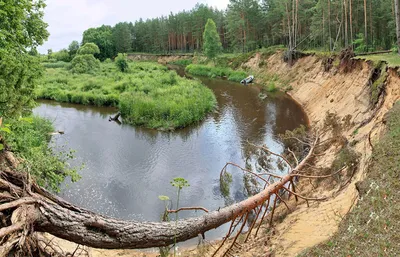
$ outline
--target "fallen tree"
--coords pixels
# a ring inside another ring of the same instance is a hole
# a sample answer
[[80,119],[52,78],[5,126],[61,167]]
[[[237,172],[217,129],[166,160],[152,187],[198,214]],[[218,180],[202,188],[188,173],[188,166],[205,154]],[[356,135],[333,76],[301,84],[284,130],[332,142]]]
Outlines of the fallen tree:
[[[231,227],[221,246],[225,243],[226,239],[230,237],[235,227],[242,221],[242,225],[233,242],[224,255],[228,255],[243,227],[250,212],[255,212],[257,215],[250,227],[250,231],[254,228],[257,221],[262,221],[266,215],[269,204],[273,202],[271,220],[278,201],[285,203],[281,196],[282,191],[306,200],[322,200],[324,199],[307,198],[296,193],[294,178],[308,176],[300,174],[307,166],[311,159],[315,157],[315,149],[320,145],[318,136],[309,144],[309,151],[300,163],[292,151],[297,165],[292,165],[281,155],[273,153],[264,147],[260,147],[263,151],[281,158],[287,163],[289,170],[288,175],[282,176],[270,173],[252,174],[260,178],[265,175],[277,178],[277,182],[269,183],[267,179],[262,179],[265,183],[263,190],[243,201],[221,209],[207,213],[199,217],[170,222],[143,222],[119,220],[100,215],[76,206],[65,201],[39,186],[25,173],[16,171],[17,162],[9,151],[4,153],[5,159],[10,165],[1,167],[0,174],[0,212],[1,224],[0,233],[1,243],[0,256],[6,256],[10,253],[16,254],[17,252],[46,254],[46,249],[42,249],[38,232],[47,232],[57,237],[83,245],[96,248],[117,249],[135,249],[166,246],[193,238],[231,221]],[[227,170],[225,166],[221,174]],[[242,169],[246,173],[253,172]],[[46,248],[49,244],[45,243]]]

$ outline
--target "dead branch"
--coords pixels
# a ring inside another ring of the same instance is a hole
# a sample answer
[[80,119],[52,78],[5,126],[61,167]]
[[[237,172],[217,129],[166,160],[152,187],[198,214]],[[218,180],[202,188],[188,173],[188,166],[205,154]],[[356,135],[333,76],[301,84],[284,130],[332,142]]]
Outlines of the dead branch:
[[270,154],[280,158],[285,161],[290,168],[293,169],[293,166],[292,165],[283,155],[275,153],[276,152],[271,151],[264,146],[258,146],[249,142],[247,143],[250,144],[252,146],[262,150]]
[[316,198],[311,198],[305,197],[294,192],[287,188],[288,187],[283,186],[282,188],[284,189],[290,193],[302,199],[309,201],[323,201],[329,198],[330,197]]
[[297,157],[293,151],[292,151],[289,147],[288,150],[292,155],[294,158],[296,162],[296,166],[300,165],[299,164],[299,161]]
[[234,166],[240,169],[241,170],[246,173],[250,173],[250,174],[255,176],[265,182],[270,184],[266,179],[260,176],[260,174],[255,173],[249,170],[245,169],[238,165],[234,163],[229,162],[224,166],[224,170],[223,168],[221,172],[221,178],[222,176],[222,172],[225,171],[226,171],[226,167],[229,165]]
[[291,176],[296,177],[310,178],[315,179],[329,178],[334,176],[338,174],[347,168],[347,166],[345,166],[343,167],[334,173],[333,174],[317,176],[310,175],[306,175],[295,173],[297,174],[291,174]]
[[207,208],[201,207],[182,207],[176,210],[167,210],[168,213],[176,213],[182,211],[197,210],[195,211],[200,210],[201,210],[207,213],[209,213],[209,210],[205,209]]

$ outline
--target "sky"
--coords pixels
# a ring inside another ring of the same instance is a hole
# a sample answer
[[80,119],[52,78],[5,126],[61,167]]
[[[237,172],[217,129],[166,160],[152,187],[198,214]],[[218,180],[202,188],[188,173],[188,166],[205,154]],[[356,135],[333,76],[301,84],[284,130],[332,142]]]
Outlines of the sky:
[[49,25],[48,30],[50,34],[48,41],[38,48],[40,53],[47,53],[47,49],[51,49],[57,51],[67,47],[74,40],[81,41],[83,33],[86,29],[103,25],[114,25],[119,22],[133,22],[141,18],[145,19],[158,17],[185,10],[189,10],[195,7],[196,3],[204,3],[219,9],[225,9],[230,0],[47,0],[44,19]]

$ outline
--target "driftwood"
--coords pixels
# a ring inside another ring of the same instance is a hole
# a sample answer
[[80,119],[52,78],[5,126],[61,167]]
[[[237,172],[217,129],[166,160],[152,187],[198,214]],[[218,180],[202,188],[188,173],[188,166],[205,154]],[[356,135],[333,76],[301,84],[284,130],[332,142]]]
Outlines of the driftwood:
[[[251,224],[247,241],[257,221],[261,223],[267,215],[269,204],[273,202],[270,218],[271,223],[278,201],[286,204],[281,196],[282,192],[309,201],[319,201],[327,198],[307,198],[296,192],[294,179],[300,177],[312,178],[313,177],[301,174],[311,159],[315,157],[315,150],[320,144],[317,136],[309,145],[309,151],[305,158],[300,161],[296,159],[297,165],[292,165],[282,156],[276,153],[275,155],[284,159],[290,167],[288,174],[282,176],[270,173],[256,174],[241,168],[243,172],[250,174],[259,178],[263,176],[275,177],[277,181],[270,183],[264,179],[260,179],[265,183],[264,189],[257,194],[239,203],[214,211],[209,211],[202,207],[194,207],[182,208],[173,212],[190,209],[202,210],[207,213],[199,217],[167,222],[149,222],[127,221],[110,218],[81,208],[67,202],[35,184],[27,174],[16,171],[14,165],[4,168],[0,165],[0,213],[3,221],[0,225],[0,256],[17,255],[21,251],[25,254],[36,256],[43,255],[43,238],[36,232],[47,232],[57,237],[90,247],[112,249],[135,249],[166,246],[193,238],[231,221],[231,227],[223,242],[214,255],[219,251],[241,221],[240,228],[231,244],[223,254],[229,256],[233,247],[237,246],[236,240],[243,229],[250,212],[256,213],[256,218]],[[229,162],[221,173],[225,172],[228,165],[238,166]],[[266,152],[274,154],[265,148],[261,147]],[[45,245],[49,245],[48,241]]]
[[372,52],[360,53],[354,55],[356,56],[361,56],[374,55],[379,54],[392,53],[392,51],[390,50],[387,50],[383,51],[378,51]]

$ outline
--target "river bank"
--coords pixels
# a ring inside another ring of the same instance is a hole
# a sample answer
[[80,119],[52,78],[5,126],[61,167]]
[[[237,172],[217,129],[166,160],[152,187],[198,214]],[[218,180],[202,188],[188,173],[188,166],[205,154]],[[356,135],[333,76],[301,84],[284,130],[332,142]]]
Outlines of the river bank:
[[[385,85],[385,93],[381,97],[377,106],[371,106],[370,101],[371,93],[370,89],[373,66],[363,61],[358,61],[352,64],[352,69],[344,71],[344,67],[335,67],[327,72],[321,58],[314,56],[309,56],[299,59],[292,67],[281,61],[281,54],[276,54],[264,59],[256,55],[243,64],[258,72],[268,75],[274,74],[287,78],[293,89],[290,93],[297,101],[303,105],[314,127],[323,125],[327,112],[335,113],[337,121],[344,126],[341,133],[352,148],[361,154],[358,171],[346,185],[338,190],[341,184],[328,191],[318,187],[316,192],[306,183],[300,184],[300,191],[305,192],[309,191],[311,195],[335,195],[327,201],[310,205],[310,209],[303,204],[298,205],[296,210],[289,214],[280,209],[278,217],[284,221],[276,225],[272,231],[266,226],[262,228],[265,232],[262,237],[252,240],[237,254],[243,256],[263,256],[267,253],[272,253],[278,256],[294,256],[304,250],[328,239],[336,232],[342,219],[354,205],[358,197],[358,192],[355,185],[364,178],[371,152],[371,145],[375,144],[384,128],[384,120],[386,114],[400,97],[400,80],[395,69],[389,69],[388,75]],[[322,160],[314,165],[320,170],[330,166],[340,150],[335,144],[327,152]],[[204,256],[196,251],[185,251],[182,256]],[[268,68],[260,69],[260,62],[266,62]],[[146,256],[146,253],[139,253],[135,256]],[[130,256],[134,253],[124,252]]]

